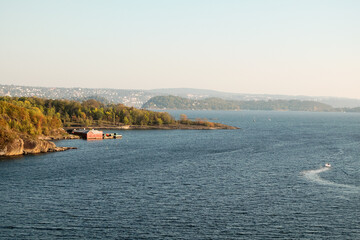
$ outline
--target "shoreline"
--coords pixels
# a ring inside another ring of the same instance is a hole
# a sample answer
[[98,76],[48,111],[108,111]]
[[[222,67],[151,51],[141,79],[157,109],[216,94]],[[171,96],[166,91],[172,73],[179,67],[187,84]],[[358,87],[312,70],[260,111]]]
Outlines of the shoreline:
[[[60,140],[64,140],[81,139],[79,136],[67,133],[69,134],[56,134],[49,136],[39,136],[35,139],[31,139],[26,136],[19,137],[12,142],[3,147],[5,148],[0,150],[0,155],[1,159],[9,158],[14,156],[33,155],[44,153],[64,151],[78,148],[72,147],[57,147],[53,141]],[[218,124],[212,127],[201,125],[173,124],[170,125],[152,126],[130,125],[116,126],[90,126],[86,127],[82,126],[68,127],[63,127],[61,131],[65,131],[74,129],[79,128],[94,129],[99,130],[237,130],[241,128],[226,125],[222,124]]]
[[154,125],[149,126],[149,125],[134,125],[112,126],[79,126],[67,127],[63,127],[63,129],[67,131],[68,130],[86,128],[84,129],[106,130],[237,130],[242,128],[240,128],[222,124],[220,124],[217,126],[211,127],[200,125],[194,125],[178,124],[174,124],[172,125],[164,125],[160,126]]
[[35,137],[31,137],[28,135],[20,135],[16,138],[11,141],[6,143],[1,147],[0,151],[0,155],[1,159],[3,159],[15,156],[31,155],[35,155],[44,153],[57,152],[64,151],[72,149],[78,149],[75,147],[58,147],[53,141],[59,140],[72,139],[80,139],[79,136],[68,134],[63,130],[60,130],[64,132],[60,134],[59,132],[52,134],[54,135],[46,136],[42,135]]

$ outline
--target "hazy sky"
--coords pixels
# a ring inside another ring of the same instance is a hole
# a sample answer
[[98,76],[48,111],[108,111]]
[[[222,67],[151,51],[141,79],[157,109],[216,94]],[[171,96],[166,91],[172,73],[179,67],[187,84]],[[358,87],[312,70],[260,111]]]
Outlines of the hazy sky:
[[109,1],[51,0],[36,1],[28,0],[0,0],[0,84],[65,87],[115,88],[128,89],[177,88],[181,87],[210,89],[230,92],[325,96],[336,96],[360,98],[360,0],[296,0],[143,0]]

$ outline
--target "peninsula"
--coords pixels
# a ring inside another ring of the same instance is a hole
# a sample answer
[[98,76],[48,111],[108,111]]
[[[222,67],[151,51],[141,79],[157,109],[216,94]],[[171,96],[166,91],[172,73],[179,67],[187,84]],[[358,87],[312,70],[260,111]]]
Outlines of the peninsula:
[[206,129],[238,129],[238,128],[199,119],[195,121],[190,120],[183,114],[180,120],[175,120],[171,115],[165,112],[156,112],[132,107],[128,107],[122,104],[105,104],[99,101],[92,99],[82,102],[66,100],[56,100],[33,97],[0,97],[0,156],[7,156],[48,152],[69,150],[73,148],[65,147],[58,147],[48,140],[59,139],[77,138],[77,136],[70,135],[64,130],[71,128],[122,129],[120,130],[135,129]]

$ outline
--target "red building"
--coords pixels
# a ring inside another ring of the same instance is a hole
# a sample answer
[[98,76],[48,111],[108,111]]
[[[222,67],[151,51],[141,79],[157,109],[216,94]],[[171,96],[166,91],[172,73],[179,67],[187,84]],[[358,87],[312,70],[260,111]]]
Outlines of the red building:
[[75,129],[71,132],[75,135],[77,135],[84,139],[103,139],[103,131],[93,130],[95,129],[89,130],[84,129],[82,130],[77,130]]

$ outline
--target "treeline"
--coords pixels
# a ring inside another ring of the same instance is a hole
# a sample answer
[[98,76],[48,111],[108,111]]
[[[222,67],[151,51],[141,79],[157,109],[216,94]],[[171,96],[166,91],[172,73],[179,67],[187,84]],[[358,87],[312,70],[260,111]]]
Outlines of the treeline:
[[[36,117],[34,119],[35,122],[41,122],[41,124],[35,125],[35,129],[31,130],[37,134],[42,134],[47,129],[41,130],[45,123],[51,120],[60,122],[58,125],[69,126],[75,125],[88,126],[100,126],[104,124],[119,125],[153,125],[172,124],[176,123],[175,119],[167,113],[137,109],[133,107],[128,107],[121,104],[105,104],[93,99],[81,102],[68,100],[59,100],[45,99],[34,97],[0,97],[0,101],[5,111],[11,106],[18,111],[22,112],[22,116],[28,114],[31,120],[36,115],[48,120],[36,120]],[[19,130],[23,131],[32,132],[29,130],[25,130],[25,126],[19,126]],[[15,117],[21,119],[21,116]],[[23,110],[20,111],[19,107]],[[48,127],[54,127],[52,125]]]
[[326,112],[339,112],[343,111],[350,112],[360,112],[360,108],[355,108],[351,109],[347,108],[334,108],[331,106],[323,103],[312,101],[288,100],[270,100],[266,101],[262,100],[256,101],[234,101],[217,98],[209,98],[201,100],[196,100],[174,96],[156,96],[147,101],[143,106],[143,108],[152,109],[171,109],[194,110],[265,110],[288,111],[303,111]]
[[8,98],[7,101],[0,101],[0,149],[3,149],[7,143],[12,142],[20,137],[34,137],[38,135],[43,135],[47,136],[51,134],[54,129],[59,129],[62,124],[60,120],[57,116],[53,115],[48,115],[44,114],[42,110],[26,101],[25,102],[13,100]]
[[57,128],[61,127],[61,121],[54,115],[46,115],[37,107],[32,105],[28,102],[14,101],[6,102],[8,101],[0,101],[0,128],[5,129],[12,130],[16,132],[29,134],[30,135],[40,135],[38,134],[48,135],[51,129]]

